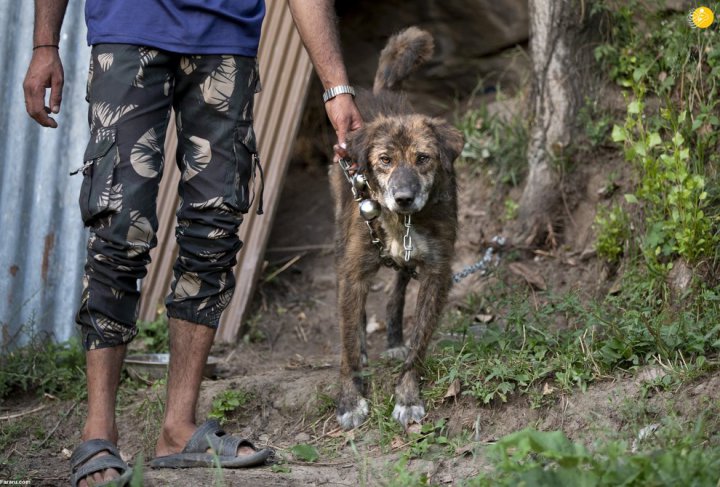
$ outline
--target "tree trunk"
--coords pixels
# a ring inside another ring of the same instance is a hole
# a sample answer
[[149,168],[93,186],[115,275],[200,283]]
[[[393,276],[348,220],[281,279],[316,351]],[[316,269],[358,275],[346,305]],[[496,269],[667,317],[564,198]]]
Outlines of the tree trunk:
[[592,51],[589,41],[587,16],[588,2],[584,0],[529,0],[530,28],[530,47],[532,62],[531,124],[528,151],[529,174],[519,205],[518,221],[514,222],[508,233],[512,241],[528,245],[541,243],[557,223],[561,196],[559,165],[564,151],[572,141],[577,129],[577,114],[587,94],[590,76],[587,69],[592,66]]

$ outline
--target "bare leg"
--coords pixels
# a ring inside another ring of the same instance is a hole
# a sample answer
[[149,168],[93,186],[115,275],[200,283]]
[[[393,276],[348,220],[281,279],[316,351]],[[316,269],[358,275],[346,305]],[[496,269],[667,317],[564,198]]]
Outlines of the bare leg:
[[[180,452],[197,428],[195,421],[195,411],[202,379],[202,372],[215,336],[215,329],[185,321],[171,318],[169,322],[170,342],[170,358],[167,389],[167,399],[163,424],[156,447],[156,456],[163,456]],[[239,455],[250,454],[254,452],[251,448],[243,446],[238,449]]]
[[[118,440],[118,432],[115,420],[115,408],[116,396],[119,385],[121,369],[127,346],[122,346],[92,350],[86,353],[87,364],[86,368],[88,399],[88,413],[82,434],[83,441],[94,439],[104,439],[116,444]],[[108,469],[103,472],[98,472],[79,482],[80,487],[88,486],[86,479],[91,480],[97,484],[119,477],[120,473],[114,469]],[[100,452],[96,457],[107,455],[107,452]]]

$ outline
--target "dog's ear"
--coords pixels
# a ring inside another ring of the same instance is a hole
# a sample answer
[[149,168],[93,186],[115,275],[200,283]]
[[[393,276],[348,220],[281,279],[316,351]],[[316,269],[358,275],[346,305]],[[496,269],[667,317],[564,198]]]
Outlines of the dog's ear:
[[348,135],[347,140],[348,152],[353,162],[357,163],[359,171],[362,172],[369,169],[369,157],[371,145],[371,131],[368,126],[364,126],[352,132]]
[[451,125],[446,121],[440,118],[431,118],[428,123],[436,138],[440,155],[441,162],[444,169],[449,173],[453,173],[453,163],[457,157],[461,154],[465,143],[463,135],[459,130]]

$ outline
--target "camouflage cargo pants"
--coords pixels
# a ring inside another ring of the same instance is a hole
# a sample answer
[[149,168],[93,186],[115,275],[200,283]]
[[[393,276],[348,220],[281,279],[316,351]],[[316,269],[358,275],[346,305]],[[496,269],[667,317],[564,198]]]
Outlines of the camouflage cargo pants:
[[174,277],[167,303],[168,316],[217,328],[221,313],[230,301],[236,282],[232,271],[241,244],[236,232],[251,203],[251,185],[258,163],[255,137],[252,127],[254,94],[258,85],[258,74],[255,59],[239,56],[204,55],[200,56],[181,55],[138,46],[119,44],[102,44],[93,46],[87,92],[91,136],[85,153],[80,200],[82,219],[90,229],[83,293],[76,319],[81,328],[85,348],[89,350],[126,344],[135,337],[140,281],[145,275],[151,248],[155,247],[157,227],[156,202],[164,161],[163,153],[166,130],[173,107],[177,126],[178,146],[176,162],[181,174],[176,234],[180,251],[174,266]]

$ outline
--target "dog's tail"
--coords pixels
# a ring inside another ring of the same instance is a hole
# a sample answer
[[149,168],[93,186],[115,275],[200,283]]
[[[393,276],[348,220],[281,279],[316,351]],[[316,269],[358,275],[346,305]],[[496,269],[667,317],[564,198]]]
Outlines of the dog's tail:
[[379,65],[374,81],[373,92],[377,94],[382,91],[392,89],[410,74],[419,66],[423,64],[432,56],[434,45],[432,36],[427,32],[416,27],[409,27],[390,38],[386,46],[380,54]]

